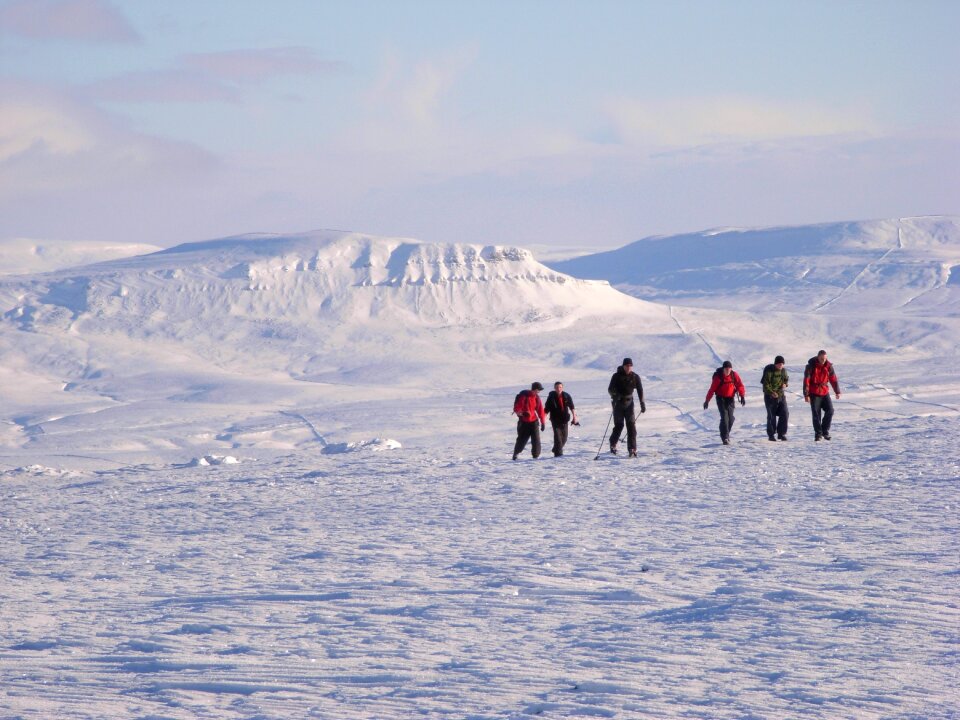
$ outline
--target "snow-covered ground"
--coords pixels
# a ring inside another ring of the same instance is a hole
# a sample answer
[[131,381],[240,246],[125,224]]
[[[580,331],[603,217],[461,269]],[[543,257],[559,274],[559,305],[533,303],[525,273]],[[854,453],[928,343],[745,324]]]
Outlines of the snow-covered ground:
[[[0,718],[382,718],[433,717],[948,718],[960,716],[960,580],[958,311],[960,236],[952,219],[846,224],[839,252],[835,230],[792,228],[788,264],[823,270],[824,288],[791,307],[784,299],[799,281],[705,285],[583,272],[586,282],[545,267],[523,249],[437,245],[336,232],[233,238],[72,269],[0,279]],[[513,395],[532,381],[564,380],[582,416],[563,457],[511,462]],[[596,456],[609,415],[606,381],[623,355],[632,355],[644,380],[649,411],[639,419],[641,458]],[[798,395],[803,363],[822,346],[836,364],[842,387],[831,443],[813,443],[808,410]],[[713,368],[729,356],[748,385],[748,404],[738,409],[732,447],[719,445],[716,411],[700,408]],[[766,441],[759,373],[777,352],[786,355],[792,379],[790,442]],[[737,251],[737,263],[768,264],[757,248],[777,239],[774,229]],[[684,255],[714,269],[709,252],[686,248]],[[627,268],[654,262],[643,256],[616,260]],[[601,280],[627,285],[631,298]],[[903,246],[881,249],[894,233]]]

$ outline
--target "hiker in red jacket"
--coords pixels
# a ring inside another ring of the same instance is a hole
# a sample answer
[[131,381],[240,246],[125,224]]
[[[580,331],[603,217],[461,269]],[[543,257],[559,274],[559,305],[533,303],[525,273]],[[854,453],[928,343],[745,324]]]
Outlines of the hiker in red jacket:
[[703,404],[704,410],[708,409],[711,397],[716,393],[717,406],[720,413],[720,420],[719,429],[721,438],[724,445],[730,445],[729,435],[735,420],[734,416],[735,398],[739,396],[740,404],[745,405],[745,388],[739,375],[733,371],[731,362],[727,360],[714,373],[711,384]]
[[815,441],[826,440],[831,440],[830,429],[834,410],[830,395],[831,385],[838,400],[841,396],[838,379],[832,365],[827,359],[827,354],[825,350],[820,350],[817,355],[809,360],[804,373],[803,389],[805,402],[811,405],[813,427],[815,434]]
[[545,410],[538,393],[544,389],[540,382],[533,382],[530,390],[522,391],[516,395],[513,412],[518,416],[517,431],[518,435],[515,445],[512,459],[517,460],[519,455],[524,449],[528,440],[532,440],[532,458],[538,458],[541,452],[541,443],[540,432],[545,429]]

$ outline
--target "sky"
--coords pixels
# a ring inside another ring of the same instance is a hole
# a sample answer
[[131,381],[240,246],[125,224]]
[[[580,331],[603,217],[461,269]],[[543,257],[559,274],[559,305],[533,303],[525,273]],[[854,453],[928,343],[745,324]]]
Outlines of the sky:
[[960,4],[953,0],[780,2],[494,0],[486,1],[175,0],[163,3],[111,0],[0,0],[0,238],[153,243],[162,246],[241,233],[341,229],[431,241],[602,249],[620,246],[645,236],[733,226],[749,227],[960,213]]

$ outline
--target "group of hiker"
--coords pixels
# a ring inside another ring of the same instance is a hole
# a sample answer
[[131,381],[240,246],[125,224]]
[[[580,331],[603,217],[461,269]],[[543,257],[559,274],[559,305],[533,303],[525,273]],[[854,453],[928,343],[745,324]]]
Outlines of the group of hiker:
[[[514,412],[518,417],[516,441],[512,460],[517,460],[529,441],[533,458],[538,458],[541,453],[541,432],[546,430],[546,416],[549,415],[553,433],[553,456],[562,456],[570,424],[579,425],[573,399],[558,380],[544,403],[539,398],[544,386],[538,382],[532,383],[531,388],[518,393],[514,402]],[[628,455],[637,456],[636,406],[633,394],[638,398],[640,415],[646,412],[643,387],[640,377],[633,370],[633,360],[626,357],[611,378],[607,391],[611,399],[613,428],[609,438],[609,453],[617,454],[622,432],[626,427]],[[834,412],[830,389],[838,400],[841,394],[836,373],[823,349],[807,362],[804,372],[803,391],[804,400],[810,405],[815,441],[831,440],[830,429]],[[779,355],[764,369],[761,380],[767,417],[766,430],[769,441],[787,441],[789,411],[785,394],[790,381],[784,357]],[[736,402],[746,405],[746,391],[742,379],[727,359],[714,373],[703,404],[704,411],[709,408],[711,398],[715,398],[720,417],[719,430],[722,443],[729,446]]]

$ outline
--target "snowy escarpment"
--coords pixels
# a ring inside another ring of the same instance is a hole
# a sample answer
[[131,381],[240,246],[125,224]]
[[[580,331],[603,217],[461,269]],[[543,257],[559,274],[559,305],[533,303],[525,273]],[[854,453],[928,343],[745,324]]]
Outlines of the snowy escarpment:
[[818,312],[824,314],[863,313],[897,310],[913,316],[956,314],[960,311],[960,217],[941,216],[756,229],[719,229],[682,235],[647,238],[618,249],[550,264],[556,269],[577,277],[605,279],[629,295],[679,304],[715,307],[717,298],[722,296],[725,308]]
[[[148,358],[135,359],[143,369],[158,355],[166,370],[186,353],[245,375],[269,373],[315,376],[318,367],[343,368],[358,361],[421,360],[432,352],[450,356],[465,342],[476,342],[479,328],[502,334],[563,328],[585,317],[618,311],[667,317],[663,309],[623,295],[604,282],[578,280],[546,268],[523,249],[492,246],[435,245],[406,240],[328,231],[294,236],[252,235],[181,245],[161,252],[0,283],[0,313],[8,327],[82,344],[72,364],[87,363],[109,339],[117,346],[106,351],[114,372],[120,356],[131,354],[130,340],[145,344],[133,350],[141,356],[149,345]],[[445,345],[442,349],[432,332],[442,332]]]
[[252,235],[183,245],[149,255],[96,265],[77,272],[63,271],[35,283],[19,303],[6,309],[7,317],[29,324],[67,314],[71,322],[83,319],[86,329],[111,319],[121,324],[125,317],[165,326],[229,318],[306,324],[379,321],[437,327],[498,325],[564,318],[600,309],[618,294],[604,283],[577,280],[542,266],[524,249],[492,246],[432,245],[409,240],[378,238],[353,233],[320,232],[299,236]]
[[[169,444],[171,437],[153,434],[174,413],[180,420],[175,443],[190,445],[189,437],[240,437],[233,442],[289,447],[315,440],[307,422],[283,420],[291,430],[235,433],[227,428],[254,412],[272,413],[301,405],[356,403],[426,388],[433,392],[479,385],[529,382],[524,366],[546,362],[583,368],[606,352],[589,335],[574,328],[615,327],[618,322],[669,334],[675,327],[666,308],[623,295],[602,281],[580,281],[544,267],[524,249],[421,242],[330,231],[291,236],[253,235],[182,245],[160,252],[50,273],[0,279],[0,392],[13,422],[0,428],[0,445],[13,447],[62,444],[54,431],[68,433],[89,448],[119,448],[148,453]],[[116,439],[132,422],[144,432],[126,442]],[[201,442],[191,453],[211,451]]]

